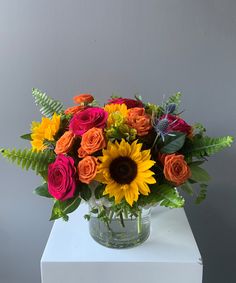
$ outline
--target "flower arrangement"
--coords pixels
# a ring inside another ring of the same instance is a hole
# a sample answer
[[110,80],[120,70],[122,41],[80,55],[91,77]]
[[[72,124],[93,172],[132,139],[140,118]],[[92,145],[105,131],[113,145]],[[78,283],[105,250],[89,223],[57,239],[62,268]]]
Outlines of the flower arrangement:
[[74,106],[65,109],[61,103],[52,99],[37,89],[33,89],[32,94],[43,115],[41,122],[32,122],[30,133],[20,137],[30,141],[32,148],[21,150],[0,149],[4,157],[26,169],[32,169],[43,178],[44,183],[33,191],[38,195],[53,199],[53,206],[50,220],[61,218],[68,220],[68,214],[77,209],[83,200],[89,203],[90,211],[85,217],[89,220],[92,213],[109,225],[111,213],[118,215],[122,220],[122,214],[139,215],[141,207],[149,207],[157,204],[172,208],[184,207],[183,191],[193,196],[197,204],[204,200],[206,196],[207,185],[210,178],[208,174],[201,166],[209,156],[231,145],[233,138],[229,136],[217,138],[206,137],[206,129],[200,124],[190,125],[180,117],[182,113],[180,108],[181,93],[177,93],[159,105],[144,102],[140,96],[136,96],[135,99],[113,97],[101,108],[91,94],[81,94],[74,97]]

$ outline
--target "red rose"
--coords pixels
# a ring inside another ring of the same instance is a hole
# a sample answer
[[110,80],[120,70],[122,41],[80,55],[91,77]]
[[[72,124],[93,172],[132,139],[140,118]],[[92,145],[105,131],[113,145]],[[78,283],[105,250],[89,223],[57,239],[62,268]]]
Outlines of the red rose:
[[114,98],[109,100],[109,104],[124,104],[126,105],[128,109],[138,107],[143,107],[143,103],[140,101],[132,99],[124,98]]
[[49,164],[48,169],[48,190],[51,195],[55,198],[62,201],[66,200],[73,197],[75,192],[76,186],[76,169],[74,165],[74,161],[71,157],[63,155],[64,154],[59,154],[56,159],[54,163]]
[[171,115],[172,114],[168,114],[166,115],[165,115],[161,118],[167,118],[169,123],[169,125],[167,129],[167,132],[182,132],[187,134],[185,135],[189,135],[191,133],[192,127],[189,125],[182,119],[177,116]]
[[75,135],[80,136],[82,135],[90,129],[94,127],[99,128],[104,128],[107,120],[108,114],[108,113],[101,108],[97,107],[92,107],[94,108],[88,108],[75,114],[72,119],[71,119],[69,128]]

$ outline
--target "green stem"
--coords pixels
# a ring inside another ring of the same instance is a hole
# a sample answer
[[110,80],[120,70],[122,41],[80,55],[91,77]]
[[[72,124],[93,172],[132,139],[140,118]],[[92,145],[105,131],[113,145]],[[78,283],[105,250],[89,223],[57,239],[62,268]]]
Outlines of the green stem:
[[123,212],[124,210],[124,218],[127,219],[128,219],[128,212],[126,208],[124,208]]
[[159,134],[157,134],[154,141],[152,146],[151,149],[153,149],[159,137]]
[[137,221],[137,227],[138,233],[139,235],[142,231],[142,213],[141,208],[138,212]]
[[110,223],[114,215],[114,211],[110,210],[109,215],[109,221]]
[[120,217],[120,222],[123,228],[124,227],[125,227],[123,216],[121,211],[119,215]]

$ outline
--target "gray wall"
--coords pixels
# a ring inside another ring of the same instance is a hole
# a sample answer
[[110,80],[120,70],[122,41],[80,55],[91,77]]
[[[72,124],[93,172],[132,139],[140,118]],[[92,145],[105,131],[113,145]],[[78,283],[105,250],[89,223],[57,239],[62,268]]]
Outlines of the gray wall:
[[[32,119],[38,120],[40,116],[31,96],[31,87],[38,87],[69,105],[70,99],[77,91],[94,93],[103,103],[114,91],[129,97],[138,92],[151,102],[160,102],[164,93],[168,95],[180,89],[184,94],[183,105],[186,110],[184,117],[190,122],[198,121],[205,124],[210,135],[235,135],[236,113],[236,0],[142,0],[92,0],[62,1],[0,0],[0,7],[0,120],[1,146],[22,147],[27,144],[18,138],[22,133],[27,133]],[[52,225],[48,221],[51,205],[47,200],[34,196],[31,192],[38,184],[40,179],[32,172],[26,173],[0,159],[0,176],[1,202],[0,209],[0,283],[40,283],[39,261]],[[236,195],[235,180],[236,157],[235,146],[212,158],[207,166],[213,178],[209,190],[208,199],[198,208],[189,201],[186,208],[187,214],[204,260],[204,283],[236,283],[235,268],[235,215],[236,210],[235,199]]]

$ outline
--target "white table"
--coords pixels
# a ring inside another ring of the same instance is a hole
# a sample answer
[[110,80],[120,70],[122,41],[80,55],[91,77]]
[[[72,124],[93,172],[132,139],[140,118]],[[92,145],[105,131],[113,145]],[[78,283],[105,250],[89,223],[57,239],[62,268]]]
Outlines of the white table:
[[41,260],[41,271],[42,283],[151,283],[198,283],[202,282],[202,274],[203,266],[200,254],[184,211],[184,209],[170,209],[158,207],[153,210],[152,217],[152,227],[151,234],[148,240],[140,246],[133,248],[120,250],[107,248],[98,244],[90,237],[88,229],[88,222],[82,217],[87,211],[87,207],[82,205],[77,211],[70,215],[70,221],[66,222],[59,220],[55,222],[50,235]]

